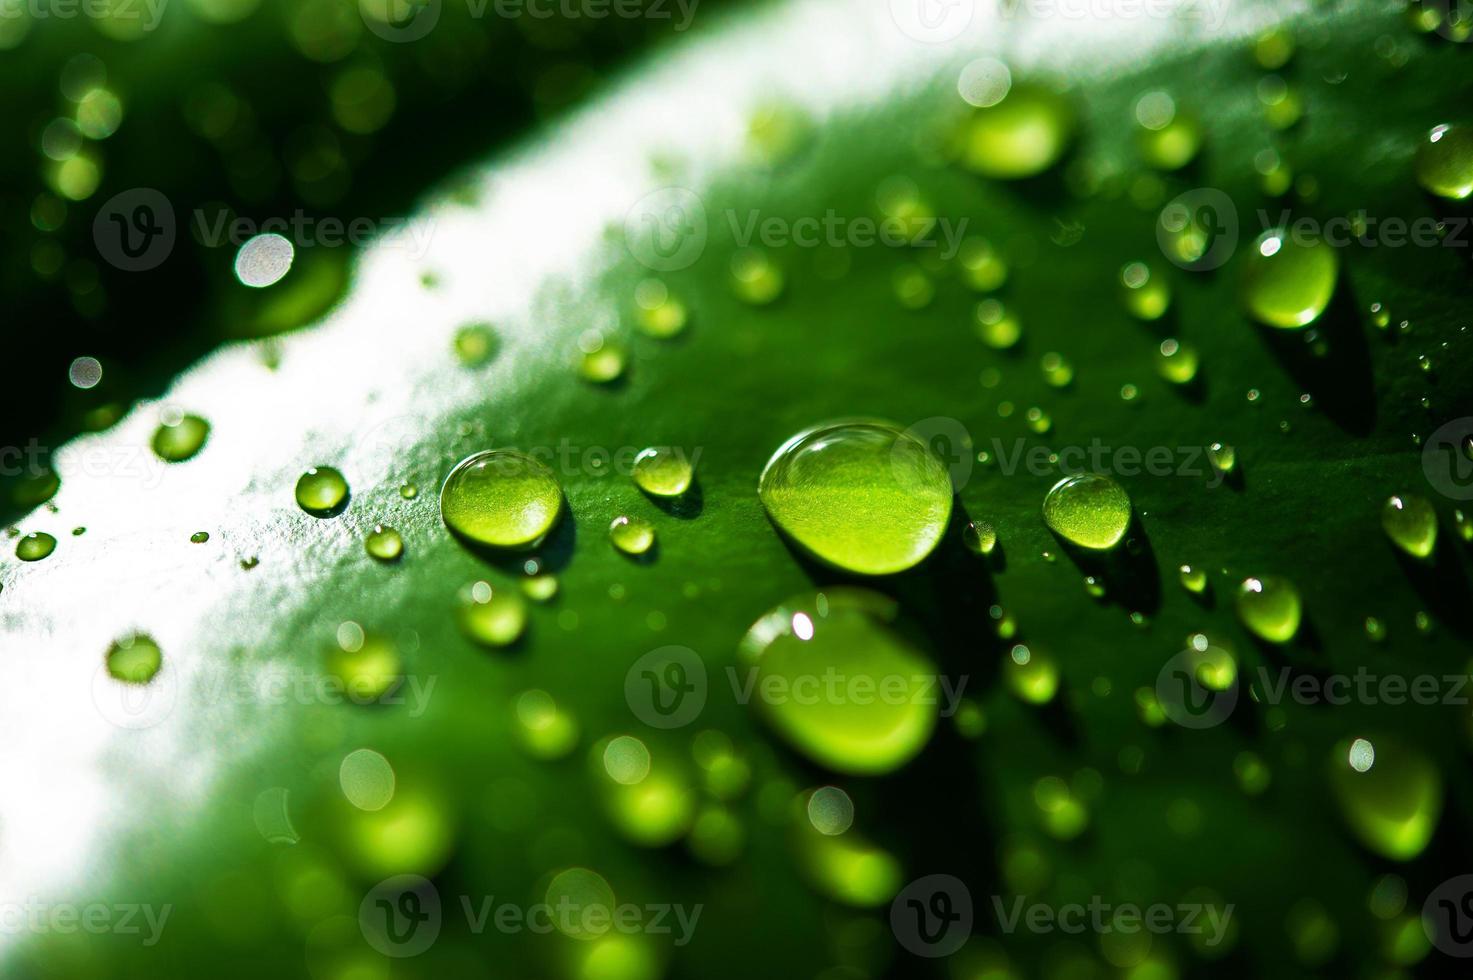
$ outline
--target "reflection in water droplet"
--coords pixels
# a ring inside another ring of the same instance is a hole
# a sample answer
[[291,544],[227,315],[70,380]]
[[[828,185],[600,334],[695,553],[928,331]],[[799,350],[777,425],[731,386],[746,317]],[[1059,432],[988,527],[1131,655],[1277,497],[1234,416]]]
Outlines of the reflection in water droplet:
[[790,438],[772,455],[759,479],[759,496],[773,522],[795,542],[818,559],[846,570],[870,575],[891,574],[915,566],[937,546],[950,518],[953,491],[950,476],[940,460],[921,441],[892,423],[874,420],[847,420],[817,425]]
[[831,836],[842,834],[852,826],[854,819],[854,805],[852,800],[843,789],[833,786],[824,786],[813,791],[808,797],[806,811],[809,822],[819,833]]
[[562,492],[551,470],[536,459],[514,450],[493,450],[474,454],[461,461],[447,477],[440,498],[442,518],[447,527],[473,542],[497,548],[524,548],[537,544],[554,526],[562,510]]
[[675,497],[687,492],[693,477],[693,467],[683,452],[669,447],[652,447],[643,450],[635,457],[632,474],[635,483],[645,492],[658,497]]

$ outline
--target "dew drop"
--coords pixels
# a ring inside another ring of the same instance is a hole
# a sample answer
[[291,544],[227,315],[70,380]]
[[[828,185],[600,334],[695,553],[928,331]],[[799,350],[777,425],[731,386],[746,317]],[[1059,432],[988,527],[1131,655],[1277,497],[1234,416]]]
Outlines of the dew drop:
[[1245,579],[1239,587],[1236,602],[1237,613],[1243,625],[1260,638],[1273,643],[1285,643],[1292,639],[1298,631],[1302,613],[1301,600],[1297,588],[1286,578],[1272,575]]
[[984,176],[1003,179],[1016,179],[1034,176],[1055,165],[1067,149],[1074,130],[1074,114],[1064,96],[1039,86],[1024,83],[1012,85],[1004,97],[989,106],[976,108],[965,123],[961,136],[961,162],[967,169]]
[[1001,350],[1008,349],[1016,345],[1022,334],[1022,327],[1016,316],[995,299],[986,299],[978,303],[974,310],[974,327],[980,339],[990,347]]
[[375,526],[373,530],[365,539],[365,549],[370,556],[380,561],[388,562],[396,560],[403,554],[403,541],[401,535],[394,528],[381,524]]
[[1208,582],[1208,577],[1205,570],[1188,564],[1182,564],[1179,569],[1179,579],[1184,589],[1193,594],[1202,594],[1206,589]]
[[1157,369],[1162,378],[1174,384],[1181,385],[1189,384],[1196,378],[1199,368],[1199,355],[1192,345],[1181,343],[1174,339],[1166,339],[1158,346]]
[[636,312],[635,323],[642,332],[649,336],[662,339],[671,338],[683,332],[687,324],[688,314],[685,304],[671,295],[665,283],[657,279],[646,279],[639,283],[635,291]]
[[49,556],[54,551],[56,544],[56,539],[51,535],[45,532],[33,532],[20,538],[16,545],[15,554],[18,559],[29,562],[41,560]]
[[209,533],[205,531],[198,531],[191,534],[190,541],[193,543],[205,543],[209,541],[210,537]]
[[184,415],[174,419],[165,419],[154,432],[151,443],[155,455],[168,462],[182,462],[195,456],[204,446],[211,428],[208,422],[196,415]]
[[[756,691],[768,693],[753,702],[771,727],[792,746],[817,763],[835,771],[854,774],[878,774],[897,770],[923,749],[937,721],[935,699],[918,696],[922,688],[935,682],[936,667],[895,628],[899,609],[894,600],[863,589],[839,588],[794,598],[768,612],[751,627],[740,645],[740,655],[757,668]],[[891,691],[885,698],[854,696],[861,689]]]
[[651,447],[643,450],[635,457],[632,470],[632,477],[641,490],[655,497],[675,497],[684,494],[690,486],[693,478],[693,468],[685,454],[670,447]]
[[1143,262],[1133,261],[1122,267],[1120,274],[1121,293],[1122,301],[1130,315],[1144,321],[1154,321],[1163,316],[1170,307],[1171,293],[1169,282],[1159,270],[1155,270]]
[[972,289],[978,292],[989,293],[995,291],[1005,284],[1009,273],[1008,265],[988,240],[974,237],[966,239],[959,249],[958,260],[964,282]]
[[526,603],[519,593],[506,589],[493,589],[488,582],[480,581],[464,587],[459,592],[458,622],[463,632],[474,641],[487,647],[505,647],[517,641],[525,631],[528,615]]
[[656,535],[653,525],[643,518],[621,515],[612,521],[609,531],[610,541],[617,550],[629,555],[641,555],[647,553],[654,544]]
[[1433,763],[1420,751],[1393,738],[1378,737],[1373,749],[1371,741],[1361,738],[1350,744],[1343,742],[1336,748],[1331,784],[1342,815],[1356,838],[1371,851],[1387,859],[1403,861],[1416,857],[1426,848],[1436,828],[1443,801],[1442,780]]
[[1230,445],[1219,442],[1213,442],[1208,446],[1207,453],[1212,466],[1220,473],[1225,474],[1232,473],[1236,465],[1236,450]]
[[595,333],[582,343],[578,364],[578,373],[584,380],[596,384],[609,384],[621,378],[628,365],[628,354],[626,348],[617,341],[605,338]]
[[514,450],[491,450],[474,454],[461,461],[449,474],[442,489],[440,501],[442,520],[451,530],[473,542],[497,548],[525,548],[535,545],[552,529],[562,510],[562,492],[551,470],[533,457]]
[[1473,194],[1473,127],[1446,124],[1433,127],[1419,147],[1415,162],[1415,171],[1418,182],[1429,192],[1445,199],[1464,200]]
[[483,323],[475,323],[463,326],[457,330],[454,336],[453,345],[456,356],[461,363],[469,367],[482,366],[493,358],[497,349],[497,338],[491,327]]
[[1414,495],[1399,495],[1388,498],[1382,508],[1381,521],[1383,529],[1392,542],[1408,555],[1417,558],[1426,558],[1434,552],[1438,531],[1436,513],[1431,505],[1425,498]]
[[1270,229],[1259,236],[1246,255],[1242,283],[1242,300],[1250,316],[1266,326],[1284,329],[1297,329],[1309,325],[1322,314],[1333,296],[1338,280],[1339,260],[1334,248],[1318,237],[1302,243],[1283,229]]
[[300,507],[307,513],[317,517],[329,517],[338,512],[347,500],[349,490],[347,482],[339,471],[331,467],[317,467],[310,469],[298,479],[295,489],[295,498]]
[[923,442],[892,423],[874,420],[844,420],[817,425],[792,436],[771,456],[759,479],[758,496],[775,525],[814,557],[842,569],[869,575],[891,574],[915,566],[939,543],[951,515],[953,488],[947,469]]
[[732,256],[730,265],[732,288],[739,299],[751,305],[760,306],[770,304],[780,296],[784,287],[784,273],[765,253],[755,249],[741,249]]
[[985,521],[969,522],[963,529],[962,537],[963,543],[968,550],[979,555],[990,555],[995,549],[997,542],[997,534],[993,525]]
[[1044,520],[1049,529],[1067,541],[1082,548],[1098,551],[1111,550],[1119,544],[1130,524],[1132,512],[1131,502],[1124,489],[1111,477],[1095,474],[1081,474],[1060,479],[1049,491],[1043,505]]
[[135,634],[118,640],[111,645],[106,655],[106,668],[110,676],[125,683],[136,684],[146,684],[157,674],[162,662],[161,650],[153,639],[143,634]]

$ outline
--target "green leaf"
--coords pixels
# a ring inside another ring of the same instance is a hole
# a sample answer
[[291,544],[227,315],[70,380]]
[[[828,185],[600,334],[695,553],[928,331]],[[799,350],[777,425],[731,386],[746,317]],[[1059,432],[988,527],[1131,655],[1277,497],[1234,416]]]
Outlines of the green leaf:
[[[1022,976],[1053,954],[1131,966],[1273,974],[1387,961],[1392,922],[1375,918],[1368,897],[1384,873],[1406,877],[1408,916],[1443,878],[1465,866],[1467,705],[1268,703],[1243,691],[1229,723],[1198,729],[1161,722],[1148,692],[1194,632],[1235,651],[1240,685],[1268,676],[1467,674],[1470,590],[1464,544],[1445,529],[1432,563],[1402,559],[1379,528],[1386,496],[1429,497],[1447,529],[1456,502],[1428,486],[1420,438],[1469,413],[1466,228],[1457,247],[1345,246],[1332,304],[1308,334],[1255,327],[1242,310],[1238,280],[1263,212],[1322,222],[1361,209],[1384,222],[1464,214],[1418,189],[1411,158],[1428,130],[1465,112],[1464,50],[1411,32],[1401,14],[1369,3],[1329,14],[1230,8],[1210,32],[1188,16],[1089,23],[978,9],[968,35],[929,45],[843,3],[777,5],[654,60],[580,114],[470,177],[474,191],[430,196],[420,210],[430,248],[387,239],[362,256],[345,300],[307,332],[220,349],[110,429],[59,449],[60,492],[16,525],[59,541],[44,561],[0,565],[6,657],[0,902],[172,908],[156,945],[143,933],[30,928],[7,936],[11,964],[24,975],[193,971],[205,956],[219,974],[424,975],[492,962],[509,975],[686,976],[922,968],[889,926],[889,898],[913,878],[948,873],[967,883],[977,936],[954,958],[959,975],[1005,960]],[[896,629],[970,699],[968,734],[943,717],[924,753],[890,775],[839,776],[805,760],[738,698],[747,628],[791,596],[851,584],[898,599]],[[810,424],[862,415],[909,426],[946,454],[959,489],[947,538],[922,565],[896,576],[858,580],[791,549],[765,516],[755,486],[772,451]],[[955,160],[959,73],[984,51],[1008,62],[1018,91],[1058,92],[1076,123],[1064,161],[1025,181],[980,178]],[[443,527],[436,493],[457,460],[504,446],[540,455],[562,486],[566,512],[541,548],[507,557],[468,548]],[[463,903],[608,902],[702,907],[693,934],[574,937],[470,923]],[[1028,902],[1232,906],[1228,936],[1006,932],[1002,914],[1021,895]],[[1100,558],[1064,547],[1042,524],[1042,498],[1062,473],[1106,469],[1131,496],[1133,544]],[[1201,273],[1165,261],[1156,228],[1171,201],[1204,188],[1227,196],[1240,220],[1236,254]],[[694,650],[708,678],[704,710],[684,727],[657,729],[633,709],[626,684],[642,657],[670,645]],[[385,878],[432,876],[443,916],[438,940],[415,959],[391,960],[363,930]],[[461,589],[517,590],[529,557],[559,582],[510,648],[480,648],[461,628]],[[994,351],[975,332],[979,295],[949,248],[963,223],[1008,262],[997,298],[1023,329],[1014,348]],[[1201,153],[1171,174],[1144,167],[1135,118],[1141,94],[1161,89],[1202,126]],[[1271,573],[1298,586],[1305,620],[1294,643],[1260,646],[1232,614],[1238,582]],[[1282,75],[1304,100],[1304,119],[1285,131],[1267,122],[1252,41],[1279,15],[1298,48]],[[644,496],[627,474],[636,451],[677,446],[696,462],[696,486],[673,504]],[[905,220],[935,216],[938,245],[862,245],[850,237],[895,197],[914,182]],[[765,245],[781,277],[732,282],[747,228],[842,236],[834,245]],[[1121,267],[1149,261],[1173,292],[1164,318],[1138,323],[1119,296]],[[148,446],[168,410],[208,419],[209,440],[193,459],[165,465]],[[112,644],[142,634],[158,643],[164,666],[146,686],[126,686],[105,671]],[[292,497],[300,475],[326,465],[346,475],[351,499],[329,518],[307,515]],[[654,277],[689,311],[685,330],[662,339],[638,330],[640,283]],[[799,793],[829,783],[852,798],[854,828],[835,838],[814,831]],[[1396,791],[1344,789],[1349,738],[1371,739]],[[1058,670],[1058,692],[1045,706],[1015,697],[1018,645]],[[579,361],[597,336],[628,351],[627,369],[609,385],[580,378]],[[606,528],[622,514],[652,522],[657,548],[636,560],[610,547]],[[495,358],[473,367],[455,357],[457,330],[484,321],[496,331]],[[1294,169],[1293,194],[1266,198],[1254,159],[1272,148]],[[1194,383],[1175,385],[1157,373],[1166,339],[1199,352]],[[1430,800],[1378,847],[1376,797]],[[1001,547],[985,560],[961,544],[967,520],[991,522]],[[371,558],[363,541],[381,523],[404,538],[398,561]],[[1236,447],[1236,475],[1220,481],[1204,455],[1214,441]],[[626,786],[605,773],[644,765],[627,734],[648,749],[650,776]],[[383,704],[350,704],[333,677],[373,697],[399,672]],[[1202,597],[1176,584],[1183,563],[1209,573]],[[1273,775],[1261,793],[1238,786],[1254,758]],[[1375,327],[1372,302],[1411,331]],[[1367,638],[1366,616],[1386,624],[1384,643]]]

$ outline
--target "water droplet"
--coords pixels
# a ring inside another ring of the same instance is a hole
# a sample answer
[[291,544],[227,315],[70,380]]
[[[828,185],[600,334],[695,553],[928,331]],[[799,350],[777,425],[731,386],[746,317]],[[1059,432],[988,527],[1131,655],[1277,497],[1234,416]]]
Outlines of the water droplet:
[[690,486],[693,476],[692,465],[683,452],[667,447],[651,447],[641,451],[634,459],[632,471],[634,482],[646,493],[659,497],[675,497],[685,493]]
[[1051,656],[1022,644],[1016,644],[1011,649],[1008,660],[1004,662],[1004,671],[1009,689],[1019,699],[1030,704],[1044,704],[1052,701],[1058,690],[1060,676],[1057,664]]
[[401,498],[408,500],[417,497],[418,493],[418,489],[417,485],[411,482],[407,482],[402,484],[399,490]]
[[562,492],[551,470],[538,460],[515,450],[492,450],[474,454],[461,461],[447,477],[440,498],[442,520],[451,530],[476,543],[498,548],[525,548],[537,544],[554,526],[562,510]]
[[210,424],[201,418],[193,415],[184,415],[174,419],[165,419],[158,427],[153,435],[151,444],[154,452],[163,460],[171,462],[180,462],[190,459],[201,450],[210,432]]
[[576,720],[559,706],[549,693],[539,689],[531,689],[517,696],[514,703],[514,711],[517,724],[516,735],[522,747],[533,757],[544,760],[563,758],[577,745],[579,730]]
[[995,299],[987,299],[979,302],[974,310],[974,327],[980,339],[990,347],[1001,350],[1013,347],[1021,337],[1022,327],[1016,316]]
[[1375,616],[1367,616],[1364,621],[1364,628],[1367,638],[1374,642],[1382,642],[1386,637],[1386,628],[1383,622]]
[[145,684],[152,680],[160,668],[162,661],[161,649],[153,639],[143,634],[135,634],[118,640],[111,645],[106,655],[106,668],[111,677],[124,683]]
[[1133,261],[1122,267],[1120,277],[1122,300],[1129,314],[1143,321],[1153,321],[1159,319],[1169,309],[1171,301],[1171,287],[1164,274],[1143,262]]
[[[919,753],[928,740],[937,718],[936,702],[922,692],[935,683],[936,667],[894,628],[899,606],[891,599],[863,589],[839,588],[795,598],[773,609],[754,624],[741,642],[740,653],[756,670],[754,703],[778,734],[812,760],[835,771],[856,774],[876,774],[894,771]],[[859,696],[860,689],[887,694]]]
[[863,574],[892,574],[912,567],[929,555],[940,540],[950,517],[953,492],[950,476],[938,458],[913,435],[886,421],[844,420],[814,426],[791,437],[770,458],[759,479],[759,497],[775,525],[812,555],[839,568]]
[[976,108],[965,123],[961,136],[961,162],[969,170],[987,177],[1010,179],[1032,177],[1050,168],[1062,157],[1072,137],[1074,126],[1074,114],[1062,95],[1041,87],[1025,83],[1012,85],[1004,98],[989,106]]
[[465,634],[477,643],[491,647],[502,647],[512,644],[521,637],[527,624],[528,612],[525,601],[519,593],[506,589],[493,589],[488,582],[479,581],[460,589],[458,616],[459,625]]
[[557,595],[559,588],[559,582],[556,576],[549,573],[529,575],[521,581],[522,592],[530,599],[539,603],[549,601]]
[[648,747],[640,739],[623,734],[607,741],[602,756],[602,763],[607,776],[620,785],[636,785],[649,776],[651,769],[651,757]]
[[347,482],[339,471],[331,467],[316,467],[310,469],[298,479],[295,489],[296,501],[305,512],[318,517],[332,516],[339,511],[347,499],[349,490]]
[[1074,376],[1074,368],[1066,358],[1055,352],[1049,352],[1044,354],[1040,360],[1040,368],[1046,381],[1051,387],[1064,388],[1072,383]]
[[1332,298],[1338,281],[1339,261],[1336,250],[1319,237],[1302,242],[1283,229],[1270,229],[1259,236],[1246,255],[1242,284],[1242,299],[1250,315],[1266,326],[1285,329],[1297,329],[1308,325],[1322,314]]
[[1130,524],[1132,511],[1130,499],[1123,488],[1111,477],[1095,474],[1081,474],[1063,478],[1050,489],[1043,504],[1043,518],[1049,529],[1071,543],[1085,549],[1101,551],[1112,549],[1119,544]]
[[1136,136],[1141,154],[1147,165],[1159,170],[1172,171],[1182,168],[1196,156],[1200,148],[1203,134],[1200,124],[1194,116],[1180,109],[1170,95],[1158,90],[1143,94],[1135,103],[1135,116],[1140,128]]
[[198,531],[191,534],[190,541],[194,543],[204,543],[209,541],[210,537],[209,533],[205,531]]
[[612,521],[609,531],[609,536],[614,547],[625,554],[634,555],[642,555],[649,551],[655,541],[655,530],[652,524],[643,518],[621,515]]
[[1287,579],[1276,575],[1245,579],[1240,585],[1236,601],[1237,613],[1244,626],[1264,640],[1275,643],[1286,643],[1295,636],[1300,624],[1302,609],[1298,589]]
[[1182,564],[1179,569],[1179,576],[1182,586],[1188,591],[1195,594],[1203,594],[1208,584],[1208,577],[1205,570],[1188,564]]
[[239,563],[241,568],[248,571],[255,568],[259,565],[259,557],[255,556],[249,556],[241,559]]
[[683,332],[687,324],[688,312],[684,303],[671,295],[665,283],[657,279],[645,279],[639,283],[635,290],[636,314],[635,322],[639,329],[648,336],[663,339],[673,337]]
[[1190,383],[1196,378],[1199,367],[1199,357],[1195,348],[1188,344],[1184,344],[1174,339],[1167,339],[1161,343],[1158,349],[1157,368],[1161,377],[1171,383],[1181,385]]
[[1356,750],[1343,742],[1336,748],[1331,783],[1342,814],[1356,838],[1372,852],[1393,860],[1406,861],[1422,853],[1433,835],[1442,808],[1443,794],[1441,778],[1432,762],[1418,750],[1393,738],[1378,737],[1373,750],[1369,741],[1358,739],[1365,747]]
[[1279,25],[1269,29],[1255,39],[1253,51],[1255,60],[1261,68],[1271,71],[1281,68],[1292,58],[1295,48],[1295,43],[1292,35],[1286,27]]
[[1454,530],[1464,542],[1473,542],[1473,521],[1462,509],[1455,509],[1453,513]]
[[959,249],[958,258],[963,279],[968,286],[976,291],[986,293],[995,291],[1005,284],[1009,273],[1008,265],[989,241],[974,237],[965,240]]
[[337,631],[337,643],[327,652],[326,665],[327,672],[340,681],[349,699],[358,704],[373,703],[396,688],[403,678],[403,661],[397,645],[388,637],[374,633],[366,633],[358,623],[348,621],[341,624]]
[[1231,473],[1236,467],[1236,453],[1233,446],[1219,442],[1213,442],[1208,446],[1207,453],[1212,466],[1219,472],[1223,474]]
[[1083,582],[1086,593],[1093,598],[1100,599],[1104,598],[1107,590],[1104,582],[1095,576],[1089,575],[1084,578]]
[[1381,302],[1372,302],[1369,307],[1369,313],[1373,323],[1377,328],[1383,331],[1387,330],[1390,324],[1390,316],[1389,312]]
[[732,286],[737,297],[748,304],[760,306],[770,304],[781,295],[784,285],[783,271],[764,253],[755,249],[742,249],[733,254],[730,265]]
[[1418,558],[1426,558],[1434,552],[1438,531],[1436,512],[1425,498],[1414,495],[1399,495],[1388,498],[1382,508],[1381,520],[1383,528],[1391,541],[1409,555]]
[[379,811],[392,801],[395,790],[396,778],[392,766],[384,756],[371,749],[361,748],[346,754],[339,767],[339,785],[346,799],[356,808],[365,811]]
[[996,547],[997,541],[997,534],[994,526],[986,521],[968,522],[963,529],[962,540],[967,549],[978,555],[990,555]]
[[1473,127],[1446,124],[1433,127],[1429,132],[1425,141],[1419,146],[1415,162],[1416,177],[1421,186],[1432,194],[1451,200],[1463,200],[1473,194]]
[[401,535],[394,528],[380,524],[375,526],[373,530],[365,539],[365,549],[370,556],[381,561],[394,561],[402,555],[403,549],[403,541]]
[[15,554],[20,560],[29,562],[41,560],[47,557],[54,551],[56,544],[56,539],[50,534],[43,532],[33,532],[20,538],[16,545]]
[[463,326],[456,331],[453,343],[455,354],[461,363],[469,367],[477,367],[489,362],[497,351],[497,338],[491,327],[483,322]]
[[1041,408],[1035,406],[1029,408],[1025,413],[1026,424],[1031,431],[1038,434],[1043,434],[1049,432],[1052,426],[1052,420],[1048,413]]
[[578,373],[584,380],[597,384],[607,384],[618,380],[625,372],[628,362],[627,349],[617,341],[606,338],[594,331],[591,336],[586,335],[580,343],[580,357],[578,363]]

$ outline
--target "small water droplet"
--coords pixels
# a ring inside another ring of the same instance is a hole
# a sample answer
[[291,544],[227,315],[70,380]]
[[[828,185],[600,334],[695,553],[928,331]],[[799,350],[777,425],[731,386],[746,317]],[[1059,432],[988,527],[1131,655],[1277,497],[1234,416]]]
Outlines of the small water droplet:
[[1006,282],[1009,272],[1008,265],[994,247],[985,239],[973,237],[965,240],[959,249],[958,257],[963,279],[970,288],[978,292],[989,293],[1001,288]]
[[156,429],[151,442],[153,450],[161,459],[170,462],[180,462],[190,459],[202,449],[210,432],[210,424],[196,415],[183,415],[176,418],[167,418]]
[[1364,628],[1366,636],[1372,641],[1379,643],[1385,640],[1387,633],[1384,623],[1376,617],[1372,616],[1367,616],[1364,621]]
[[1265,326],[1284,329],[1297,329],[1309,325],[1322,314],[1333,296],[1338,281],[1339,259],[1335,249],[1318,237],[1303,242],[1283,229],[1270,229],[1260,235],[1246,254],[1242,283],[1242,300],[1250,315]]
[[528,576],[520,581],[523,594],[534,601],[541,603],[549,601],[555,597],[559,590],[559,581],[555,575],[548,573],[539,573]]
[[497,338],[491,327],[484,323],[475,323],[463,326],[456,331],[453,342],[455,353],[460,362],[469,367],[477,367],[485,364],[493,358],[497,349]]
[[1157,366],[1158,372],[1162,378],[1174,384],[1182,385],[1190,383],[1196,378],[1199,367],[1199,357],[1195,348],[1188,344],[1184,344],[1174,339],[1167,339],[1161,343],[1158,349]]
[[525,601],[519,593],[508,589],[493,589],[488,582],[480,581],[463,587],[459,594],[458,622],[463,632],[474,641],[487,647],[503,647],[512,644],[522,636],[527,624],[528,612]]
[[1245,579],[1239,587],[1236,603],[1237,613],[1244,626],[1260,638],[1273,643],[1286,643],[1297,634],[1302,614],[1301,600],[1297,588],[1286,578],[1270,575]]
[[208,542],[210,536],[208,532],[204,531],[196,531],[190,537],[190,542],[198,544]]
[[578,362],[578,374],[585,380],[595,384],[607,384],[618,380],[625,372],[628,362],[627,349],[618,341],[603,337],[595,331],[591,337],[586,337],[580,344],[580,354]]
[[1133,261],[1123,266],[1120,273],[1121,293],[1122,300],[1128,312],[1133,316],[1144,321],[1158,320],[1170,308],[1171,292],[1169,282],[1161,272],[1140,261]]
[[1406,553],[1417,558],[1426,558],[1434,552],[1438,531],[1436,513],[1426,498],[1414,495],[1397,495],[1387,499],[1382,509],[1381,520],[1384,531],[1393,543]]
[[381,561],[387,562],[396,560],[403,554],[403,541],[401,535],[394,528],[381,524],[375,526],[373,530],[365,539],[365,549],[370,556]]
[[1037,175],[1055,165],[1068,147],[1074,131],[1074,113],[1063,96],[1043,87],[1026,83],[1015,83],[1001,100],[989,106],[975,108],[965,123],[961,135],[961,164],[973,172],[992,178],[1017,179]]
[[610,539],[615,548],[627,555],[642,555],[649,551],[655,541],[655,530],[652,524],[643,518],[621,515],[612,521],[609,531]]
[[331,467],[315,467],[307,471],[298,480],[295,489],[295,498],[300,507],[307,513],[317,517],[329,517],[339,512],[347,500],[349,490],[347,482],[339,471]]
[[1432,194],[1451,200],[1464,200],[1473,194],[1473,127],[1441,124],[1432,128],[1418,149],[1415,162],[1416,177],[1421,186]]
[[979,302],[974,309],[974,327],[980,339],[990,347],[1001,350],[1008,349],[1016,345],[1022,334],[1022,327],[1017,317],[998,300],[989,298]]
[[784,287],[784,273],[764,252],[749,248],[739,250],[733,254],[730,265],[732,286],[737,298],[751,305],[760,306],[770,304],[780,296]]
[[962,540],[967,549],[978,555],[990,555],[995,549],[997,542],[997,534],[993,525],[985,521],[968,522],[963,529]]
[[1208,456],[1212,466],[1220,473],[1227,474],[1234,471],[1236,464],[1236,450],[1230,445],[1219,442],[1213,442],[1208,447]]
[[110,676],[117,680],[131,684],[146,684],[157,674],[162,662],[161,650],[153,639],[143,634],[136,634],[115,641],[106,653],[106,668]]
[[477,453],[460,461],[445,480],[440,500],[442,518],[447,527],[473,542],[497,548],[523,548],[535,545],[552,529],[562,511],[562,492],[551,470],[541,462],[526,454],[510,449]]
[[1110,477],[1096,474],[1080,474],[1062,479],[1049,490],[1043,505],[1043,517],[1050,530],[1079,547],[1091,550],[1111,550],[1119,544],[1130,524],[1132,511],[1130,499],[1123,488]]
[[684,453],[671,447],[651,447],[643,450],[635,457],[632,469],[633,481],[646,493],[659,497],[675,497],[685,493],[690,486],[693,476],[692,465]]
[[1135,118],[1140,127],[1137,133],[1137,141],[1142,157],[1148,165],[1157,170],[1170,171],[1179,170],[1196,157],[1202,142],[1202,127],[1194,115],[1181,109],[1170,95],[1163,91],[1158,90],[1144,93],[1135,103]]
[[416,498],[418,494],[418,489],[417,485],[411,482],[406,482],[399,487],[400,497],[407,500]]
[[1182,585],[1187,591],[1196,594],[1202,594],[1208,586],[1208,577],[1205,570],[1188,564],[1182,564],[1179,569],[1179,578]]

